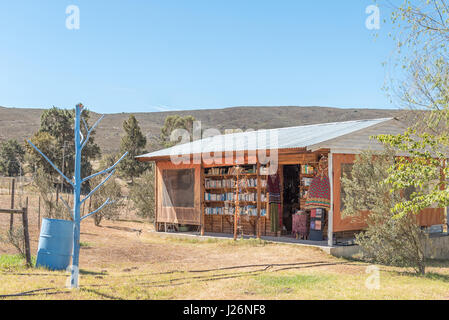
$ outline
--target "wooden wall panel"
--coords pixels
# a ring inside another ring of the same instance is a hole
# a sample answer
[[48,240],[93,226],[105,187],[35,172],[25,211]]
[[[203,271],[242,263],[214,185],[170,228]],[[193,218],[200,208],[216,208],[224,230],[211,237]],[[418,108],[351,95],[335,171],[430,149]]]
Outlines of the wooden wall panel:
[[[157,204],[156,223],[171,223],[195,225],[201,225],[201,195],[200,191],[201,189],[200,182],[201,166],[194,164],[184,164],[176,165],[168,161],[156,162],[157,178],[157,183],[156,198]],[[195,176],[194,184],[194,208],[167,207],[163,207],[163,169],[195,169],[194,178]]]
[[[341,185],[341,168],[342,164],[349,164],[354,163],[356,155],[352,154],[333,154],[333,228],[333,232],[338,232],[360,230],[366,228],[365,218],[368,212],[362,214],[361,218],[342,218],[340,205],[341,195],[340,191]],[[421,226],[427,226],[444,223],[444,208],[428,208],[418,215],[418,221]]]

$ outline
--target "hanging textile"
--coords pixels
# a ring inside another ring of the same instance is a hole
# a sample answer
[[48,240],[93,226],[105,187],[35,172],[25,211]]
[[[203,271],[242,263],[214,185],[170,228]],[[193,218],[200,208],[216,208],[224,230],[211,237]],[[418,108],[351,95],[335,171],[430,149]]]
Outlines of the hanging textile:
[[271,232],[278,232],[282,223],[281,205],[280,184],[280,178],[278,172],[274,175],[270,175],[267,179],[267,192],[269,193],[269,197],[268,201],[270,204],[270,216]]
[[279,225],[279,220],[280,204],[275,203],[271,203],[270,206],[270,214],[269,218],[270,220],[271,232],[277,232],[280,230]]
[[310,209],[321,208],[330,209],[330,184],[328,175],[328,162],[327,157],[322,157],[319,162],[318,174],[314,177],[309,187],[309,190],[306,201],[305,206],[306,209]]
[[280,179],[278,174],[274,174],[276,175],[272,175],[267,178],[267,191],[269,194],[269,203],[281,203],[280,190]]
[[304,211],[300,211],[292,216],[292,234],[297,237],[300,237],[304,239],[308,238],[310,220],[308,214]]
[[308,209],[322,208],[329,209],[330,207],[330,187],[329,178],[324,175],[315,177],[311,183],[305,205],[305,208]]

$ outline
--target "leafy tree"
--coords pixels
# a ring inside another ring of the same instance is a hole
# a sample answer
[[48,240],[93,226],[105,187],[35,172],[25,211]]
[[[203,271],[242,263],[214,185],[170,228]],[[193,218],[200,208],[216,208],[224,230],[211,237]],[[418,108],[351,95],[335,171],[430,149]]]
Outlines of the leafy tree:
[[126,134],[122,137],[120,145],[120,152],[123,153],[128,152],[128,155],[122,161],[119,166],[119,170],[123,176],[133,179],[139,176],[148,168],[148,164],[136,161],[134,157],[145,153],[144,149],[147,142],[146,137],[142,133],[139,125],[134,115],[130,115],[129,119],[123,122],[123,128]]
[[161,132],[159,140],[160,145],[166,148],[173,146],[180,141],[171,141],[171,136],[172,132],[176,129],[183,129],[187,130],[190,134],[191,137],[193,133],[193,124],[195,120],[194,116],[187,115],[189,116],[182,117],[178,115],[171,115],[166,117],[164,124],[165,125],[161,128]]
[[388,176],[388,170],[395,162],[394,152],[390,149],[380,154],[367,151],[358,156],[349,175],[345,174],[342,180],[345,208],[342,214],[343,217],[351,217],[355,219],[365,219],[367,226],[366,230],[356,236],[356,242],[362,248],[362,258],[370,262],[402,267],[412,268],[419,274],[425,274],[425,257],[424,252],[426,236],[417,223],[416,216],[409,212],[397,218],[391,211],[392,207],[404,200],[405,190],[390,192],[391,186],[385,182]]
[[151,221],[155,220],[154,219],[155,213],[155,200],[154,177],[154,164],[151,169],[146,171],[138,181],[131,187],[130,192],[130,198],[134,206],[137,211],[137,215],[142,217],[147,218]]
[[442,177],[448,177],[449,171],[446,160],[449,156],[449,62],[448,58],[449,18],[448,4],[446,0],[422,0],[420,1],[404,1],[402,5],[394,10],[392,17],[392,21],[399,31],[394,37],[397,44],[397,63],[405,77],[399,77],[391,82],[391,90],[400,103],[408,108],[427,112],[415,112],[414,124],[404,134],[396,135],[382,135],[377,137],[378,140],[410,155],[410,159],[402,159],[393,164],[389,170],[389,176],[387,180],[395,191],[407,188],[415,188],[410,198],[394,205],[394,211],[399,218],[411,212],[417,214],[424,208],[434,205],[444,207],[449,205],[449,190]]
[[0,143],[0,174],[7,176],[16,176],[20,174],[21,170],[21,164],[24,159],[24,151],[21,145],[15,140],[11,139]]
[[[44,132],[38,132],[31,138],[31,142],[41,150],[45,154],[52,157],[55,162],[55,156],[58,152],[59,146],[58,146],[56,138],[48,133]],[[33,171],[35,171],[40,167],[49,178],[54,176],[54,170],[48,162],[30,145],[27,143],[25,144],[26,154],[25,158],[27,162]]]
[[[73,176],[74,172],[74,110],[61,109],[54,107],[44,111],[41,117],[41,122],[39,130],[31,140],[42,151],[68,176]],[[91,161],[100,155],[100,149],[94,140],[95,131],[92,133],[88,142],[83,150],[82,165],[82,176],[89,176],[92,172]],[[53,168],[40,156],[36,159],[38,154],[32,147],[27,145],[27,151],[31,157],[27,157],[31,165],[35,165],[44,168],[45,172],[53,177],[56,176]],[[81,113],[87,125],[90,117],[89,110],[85,110]],[[84,126],[81,126],[81,131],[84,137],[88,136]],[[35,141],[40,144],[36,144]]]
[[46,110],[41,115],[39,132],[45,132],[51,135],[57,139],[59,145],[63,145],[64,141],[70,141],[73,145],[74,132],[73,127],[74,115],[73,111],[65,109],[61,109],[54,107]]

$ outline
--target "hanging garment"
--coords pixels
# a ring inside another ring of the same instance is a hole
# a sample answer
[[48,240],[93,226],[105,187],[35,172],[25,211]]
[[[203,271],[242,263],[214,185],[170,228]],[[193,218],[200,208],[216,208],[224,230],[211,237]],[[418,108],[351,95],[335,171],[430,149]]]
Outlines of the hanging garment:
[[270,217],[271,232],[278,232],[279,230],[279,209],[280,205],[275,203],[271,203],[270,206]]
[[317,175],[312,181],[309,188],[308,196],[306,200],[305,207],[307,209],[323,208],[328,209],[330,208],[330,187],[329,178],[325,175]]
[[267,191],[269,194],[269,203],[279,203],[281,202],[280,189],[280,179],[278,174],[274,174],[274,180],[272,175],[267,178]]

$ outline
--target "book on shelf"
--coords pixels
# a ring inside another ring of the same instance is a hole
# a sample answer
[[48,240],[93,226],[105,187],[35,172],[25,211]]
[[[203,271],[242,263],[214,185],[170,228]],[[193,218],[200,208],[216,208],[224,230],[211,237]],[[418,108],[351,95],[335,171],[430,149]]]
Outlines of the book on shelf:
[[[215,193],[205,192],[204,195],[204,200],[209,201],[236,201],[236,195],[234,192],[220,193]],[[255,193],[239,193],[239,198],[238,196],[239,201],[246,202],[256,202],[257,200],[257,193],[253,192]],[[266,194],[262,193],[261,196],[261,202],[266,202]]]
[[313,180],[313,178],[311,178],[303,177],[301,183],[302,181],[302,185],[307,187],[310,186]]
[[311,165],[307,165],[308,164],[304,165],[301,165],[301,174],[314,174],[315,170],[313,166]]
[[[204,181],[205,181],[205,188],[234,188],[236,185],[236,180],[234,179],[222,179],[222,180],[206,178]],[[250,178],[246,179],[243,179],[239,180],[239,186],[244,188],[245,187],[249,187],[253,188],[257,187],[257,178]],[[266,184],[267,184],[266,180],[261,180],[261,186],[262,188],[266,188]]]
[[[235,213],[235,207],[206,207],[205,210],[205,214],[208,215],[234,215]],[[240,215],[257,216],[257,207],[248,205],[249,206],[241,206],[240,209]],[[262,216],[266,216],[266,209],[261,208],[260,215]]]

